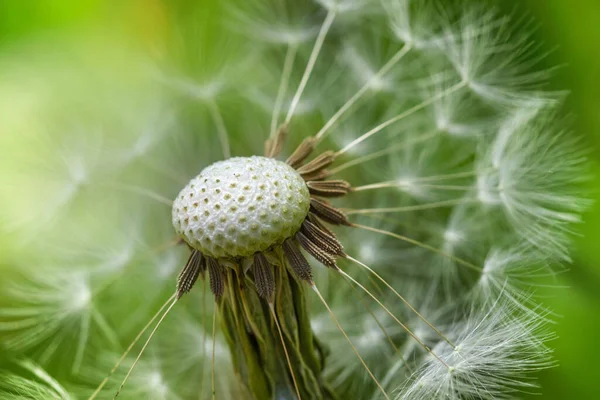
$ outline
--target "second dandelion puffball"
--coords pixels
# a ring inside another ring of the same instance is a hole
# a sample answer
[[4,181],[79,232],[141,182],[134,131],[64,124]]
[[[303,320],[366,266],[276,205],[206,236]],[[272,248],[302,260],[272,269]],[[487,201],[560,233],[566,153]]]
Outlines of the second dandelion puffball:
[[238,157],[214,163],[203,170],[181,191],[173,203],[172,218],[176,232],[193,248],[206,255],[216,258],[230,258],[245,257],[280,244],[299,230],[308,213],[310,205],[310,194],[305,182],[298,172],[285,163],[266,157],[252,156],[254,157]]

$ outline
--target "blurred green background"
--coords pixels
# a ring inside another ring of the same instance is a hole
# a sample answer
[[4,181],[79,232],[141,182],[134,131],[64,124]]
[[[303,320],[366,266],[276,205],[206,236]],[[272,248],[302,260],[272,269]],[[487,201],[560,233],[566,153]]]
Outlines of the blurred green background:
[[[600,369],[596,361],[600,356],[600,347],[595,346],[600,327],[600,201],[590,211],[586,214],[582,237],[577,237],[573,264],[567,272],[560,275],[552,284],[566,288],[540,288],[546,305],[556,313],[556,330],[559,337],[552,343],[559,366],[539,374],[545,399],[600,399],[600,388],[598,384]],[[574,116],[573,129],[584,136],[590,145],[596,176],[594,187],[599,188],[600,132],[600,0],[505,0],[499,4],[510,13],[528,12],[539,26],[534,35],[548,49],[554,49],[544,61],[548,66],[561,65],[550,84],[553,89],[571,91],[565,106],[565,112]],[[132,0],[126,1],[102,0],[4,0],[0,2],[0,57],[30,40],[64,35],[76,37],[84,33],[101,34],[118,31],[122,32],[134,42],[160,42],[165,20],[160,17],[164,4],[156,0]],[[212,0],[200,0],[208,5]],[[530,398],[541,398],[538,394]]]

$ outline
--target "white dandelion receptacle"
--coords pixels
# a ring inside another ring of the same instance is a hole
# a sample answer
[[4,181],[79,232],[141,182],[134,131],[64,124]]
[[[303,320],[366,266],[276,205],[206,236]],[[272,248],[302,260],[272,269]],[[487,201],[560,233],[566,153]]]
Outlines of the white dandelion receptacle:
[[175,199],[173,205],[173,222],[175,229],[191,247],[209,256],[217,258],[233,258],[246,257],[280,244],[298,231],[309,210],[310,200],[308,188],[299,173],[287,164],[270,158],[255,156],[251,157],[237,157],[215,163],[207,167],[184,188]]

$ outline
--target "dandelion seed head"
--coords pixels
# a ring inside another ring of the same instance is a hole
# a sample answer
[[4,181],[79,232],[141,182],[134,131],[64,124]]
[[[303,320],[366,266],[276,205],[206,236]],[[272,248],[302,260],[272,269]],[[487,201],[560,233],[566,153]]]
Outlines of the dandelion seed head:
[[147,382],[150,390],[161,398],[165,397],[168,393],[168,387],[164,380],[160,371],[149,371],[145,379]]
[[[254,88],[250,92],[247,96],[249,100],[257,104],[265,111],[269,112],[273,109],[275,101],[273,97]],[[317,99],[313,97],[311,93],[307,93],[298,103],[294,112],[294,116],[302,116],[310,113],[317,109],[319,103]],[[291,104],[292,98],[290,97],[283,100],[283,109],[287,109]]]
[[174,252],[166,252],[161,258],[160,256],[156,264],[157,268],[157,276],[161,279],[167,279],[171,278],[176,270],[179,266],[181,261],[179,256]]
[[421,197],[426,195],[426,189],[420,186],[415,178],[405,175],[397,181],[398,185],[398,189],[403,192],[407,193],[415,197]]
[[263,42],[270,44],[285,44],[297,47],[317,35],[318,29],[313,20],[315,6],[310,2],[298,2],[282,4],[276,1],[249,1],[230,7],[229,11],[232,17],[230,23],[232,31],[237,31]]
[[[478,197],[486,204],[502,206],[506,217],[523,238],[539,248],[561,256],[566,256],[566,249],[568,225],[579,221],[578,211],[585,207],[586,201],[576,196],[574,187],[585,179],[585,174],[568,174],[580,167],[585,160],[574,140],[566,138],[564,132],[556,132],[552,125],[553,121],[546,115],[547,111],[541,112],[537,109],[525,109],[517,112],[499,127],[499,132],[478,166],[480,173],[477,179]],[[563,138],[561,146],[552,146],[559,138]],[[562,160],[568,160],[562,165]]]
[[367,263],[370,263],[376,260],[377,260],[377,248],[372,245],[374,244],[368,243],[362,243],[359,248],[359,253],[360,259]]
[[390,29],[397,39],[406,44],[414,47],[418,49],[428,49],[436,47],[439,40],[436,30],[436,23],[431,22],[438,20],[438,15],[425,3],[412,0],[393,0],[382,2],[390,22]]
[[377,68],[369,63],[371,62],[361,55],[355,46],[348,44],[343,49],[341,56],[346,64],[348,64],[358,81],[360,85],[368,85],[373,92],[390,91],[394,88],[393,84],[390,78],[377,75]]
[[[11,400],[32,400],[40,398],[58,400],[69,400],[73,399],[68,390],[64,387],[46,371],[29,359],[23,359],[15,361],[8,365],[4,365],[0,370],[0,394],[4,399]],[[13,365],[27,372],[27,376],[22,376],[15,372],[10,370]]]
[[516,307],[523,307],[523,303],[534,306],[531,296],[535,289],[536,279],[554,276],[560,268],[551,265],[546,257],[542,254],[529,243],[523,243],[510,246],[492,247],[487,253],[480,276],[475,285],[470,289],[470,295],[477,301],[484,303],[497,298],[502,295]]
[[147,105],[139,106],[138,113],[147,115],[143,118],[128,116],[123,123],[127,125],[127,129],[131,134],[131,143],[128,147],[121,144],[115,152],[119,162],[125,165],[134,161],[134,160],[146,157],[153,148],[158,146],[165,138],[175,123],[175,114],[162,104],[151,104]]
[[403,387],[398,398],[418,399],[433,398],[463,398],[463,396],[473,396],[486,399],[511,398],[515,391],[533,387],[531,382],[513,380],[511,376],[521,376],[528,371],[549,368],[549,351],[539,339],[542,337],[549,338],[544,332],[542,319],[533,315],[515,317],[509,314],[515,309],[509,304],[495,302],[491,310],[482,316],[473,314],[471,318],[456,327],[454,342],[457,347],[453,348],[443,341],[433,348],[451,368],[433,360],[427,360],[411,380],[410,384]]
[[177,197],[173,205],[173,224],[178,234],[182,236],[190,246],[200,250],[204,254],[219,258],[248,256],[283,242],[297,231],[306,217],[310,204],[308,188],[299,173],[285,163],[268,158],[255,156],[247,158],[234,158],[213,164],[205,169],[184,188]]
[[135,253],[132,246],[127,246],[122,249],[118,251],[104,263],[103,262],[103,266],[109,270],[119,270],[123,269],[127,265],[128,265],[132,258]]
[[504,28],[511,19],[499,15],[496,9],[482,6],[466,10],[453,22],[442,19],[443,40],[437,44],[453,66],[463,82],[467,83],[472,92],[489,102],[503,105],[521,103],[525,104],[544,97],[538,89],[543,81],[548,78],[548,71],[542,70],[531,72],[531,66],[538,64],[542,56],[537,56],[529,34],[531,30],[530,23],[523,18],[519,23],[525,27],[519,33]]
[[212,101],[225,89],[225,81],[215,78],[202,82],[194,81],[188,78],[178,77],[172,77],[166,76],[161,78],[164,83],[175,90],[181,93],[196,99],[206,101]]
[[485,171],[477,177],[477,197],[480,202],[484,204],[491,205],[500,204],[502,201],[497,190],[495,190],[501,186],[497,182],[497,177],[492,174],[488,173],[490,171]]
[[[362,348],[368,348],[375,345],[378,345],[383,336],[381,330],[375,327],[370,327],[365,330],[365,332],[358,337],[357,345]],[[372,324],[372,321],[369,323]]]
[[443,234],[444,239],[449,245],[453,245],[460,242],[463,238],[463,234],[460,232],[456,230],[452,229],[447,229]]
[[80,279],[76,279],[73,286],[69,291],[72,297],[66,302],[65,307],[70,308],[75,312],[78,312],[88,307],[90,303],[92,296],[91,289],[88,284],[86,280],[85,281],[82,276]]
[[329,323],[328,316],[323,314],[322,314],[315,316],[311,317],[310,323],[311,327],[311,328],[316,335],[320,335],[328,331],[330,326]]
[[315,36],[317,32],[316,28],[312,26],[293,26],[281,21],[277,21],[273,24],[256,22],[253,18],[247,25],[248,29],[247,30],[251,35],[264,42],[276,44],[284,44],[296,46],[306,42]]

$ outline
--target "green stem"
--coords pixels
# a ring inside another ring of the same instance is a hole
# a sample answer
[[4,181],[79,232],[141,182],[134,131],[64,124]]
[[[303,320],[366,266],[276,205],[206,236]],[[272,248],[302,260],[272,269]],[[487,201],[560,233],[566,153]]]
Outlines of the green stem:
[[[219,302],[219,311],[222,316],[222,328],[229,346],[236,375],[251,397],[256,400],[271,399],[297,399],[290,370],[276,325],[266,301],[260,298],[250,275],[244,275],[238,270],[229,269],[227,273],[227,284],[224,296]],[[300,394],[302,399],[333,400],[337,398],[323,376],[326,352],[312,332],[306,300],[305,285],[283,266],[273,266],[276,283],[274,306],[278,318]]]

